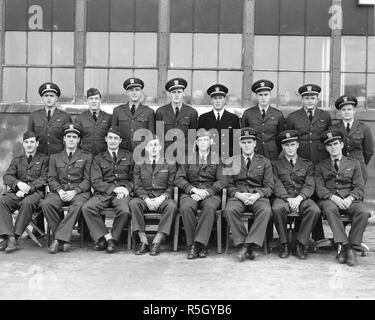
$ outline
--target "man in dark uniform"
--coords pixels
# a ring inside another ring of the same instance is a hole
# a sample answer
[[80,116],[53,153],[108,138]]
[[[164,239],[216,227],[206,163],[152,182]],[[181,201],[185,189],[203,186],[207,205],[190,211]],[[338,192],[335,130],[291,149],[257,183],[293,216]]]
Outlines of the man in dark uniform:
[[274,85],[271,81],[262,79],[254,82],[251,88],[254,93],[255,93],[258,100],[258,105],[245,110],[242,117],[241,124],[242,127],[253,127],[257,132],[257,138],[258,140],[255,152],[264,156],[271,160],[273,159],[277,159],[282,147],[277,141],[277,137],[281,132],[285,130],[285,120],[281,111],[271,106],[270,105],[271,92],[274,86]]
[[[68,251],[70,247],[70,241],[73,228],[80,215],[82,205],[91,197],[90,186],[90,173],[92,158],[91,154],[78,149],[81,129],[75,124],[69,123],[64,126],[64,138],[65,150],[59,153],[50,156],[48,176],[48,183],[50,188],[50,192],[46,198],[42,201],[42,210],[49,224],[54,235],[54,239],[49,248],[49,253],[56,253],[61,249],[64,251]],[[64,218],[60,208],[69,204],[69,209],[67,214]]]
[[117,106],[113,111],[112,120],[112,125],[120,128],[122,140],[120,147],[121,148],[131,151],[141,142],[139,141],[134,141],[133,136],[138,129],[147,129],[153,133],[155,133],[155,115],[153,109],[145,105],[141,105],[142,94],[143,96],[142,90],[144,87],[144,83],[141,79],[135,78],[127,78],[124,83],[123,86],[129,99],[128,103]]
[[367,166],[371,159],[374,153],[374,140],[370,129],[366,124],[355,119],[355,109],[358,103],[357,98],[353,96],[343,95],[338,98],[335,102],[336,109],[340,111],[343,119],[332,127],[341,130],[345,135],[343,142],[344,144],[343,155],[356,159],[360,162],[364,182],[366,185],[368,176],[367,171]]
[[315,190],[314,167],[311,161],[298,156],[297,152],[299,145],[298,141],[299,135],[298,131],[292,130],[288,130],[281,133],[278,138],[284,151],[284,155],[281,159],[277,159],[272,162],[273,168],[275,187],[274,193],[275,197],[272,206],[273,218],[279,237],[282,247],[279,254],[280,258],[287,258],[290,253],[290,247],[291,243],[288,243],[287,232],[287,215],[291,212],[298,212],[301,218],[301,221],[296,238],[296,254],[299,259],[307,259],[307,247],[311,231],[312,231],[321,215],[321,211],[315,202],[311,198]]
[[[21,156],[16,156],[12,161],[3,178],[4,183],[10,188],[8,192],[0,198],[0,251],[11,252],[17,249],[17,239],[22,235],[32,218],[33,213],[39,206],[40,201],[44,196],[44,187],[47,181],[48,163],[48,156],[41,154],[36,151],[39,143],[37,135],[33,132],[26,131],[23,136],[23,146],[24,152]],[[18,209],[18,213],[14,227],[13,224],[12,213]]]
[[[172,129],[179,129],[184,133],[185,141],[185,154],[192,151],[188,149],[189,145],[188,136],[188,129],[197,129],[198,121],[198,112],[193,108],[183,103],[184,91],[187,86],[187,81],[182,78],[172,78],[165,84],[165,88],[168,92],[171,99],[170,103],[161,107],[156,110],[156,121],[164,121],[164,132],[158,132],[159,136],[164,133],[164,152],[166,152],[168,148],[173,142],[168,140],[165,136],[169,130],[169,135],[177,130]],[[174,154],[166,154],[165,158],[172,158]]]
[[[174,163],[168,163],[168,160],[164,161],[160,155],[162,147],[159,138],[155,135],[147,138],[146,151],[146,163],[139,164],[135,162],[134,171],[134,191],[136,198],[131,199],[130,206],[132,217],[132,231],[138,234],[140,242],[135,252],[136,255],[140,255],[150,251],[151,256],[160,254],[160,244],[164,237],[170,234],[170,230],[177,210],[177,205],[173,199],[174,182],[176,171],[176,167]],[[150,248],[145,231],[144,213],[149,211],[158,212],[162,215],[158,226],[158,230]]]
[[[329,157],[329,155],[325,149],[324,145],[320,141],[321,135],[330,127],[332,122],[330,114],[326,111],[317,108],[319,101],[319,93],[321,92],[321,88],[317,85],[313,84],[305,84],[298,89],[299,94],[301,95],[303,107],[289,114],[286,121],[286,130],[296,130],[300,133],[299,142],[298,155],[303,158],[312,161],[314,165]],[[316,241],[324,238],[324,232],[321,219],[320,218],[313,232],[313,237]]]
[[[241,128],[240,145],[242,152],[240,155],[236,155],[228,159],[226,164],[232,166],[228,184],[228,196],[230,197],[225,208],[225,215],[232,231],[233,239],[235,246],[240,246],[237,256],[241,262],[248,258],[252,260],[256,258],[253,249],[255,246],[262,246],[265,238],[268,223],[272,213],[269,198],[273,191],[274,185],[272,169],[270,160],[261,155],[254,153],[256,145],[257,133],[255,129],[249,127]],[[254,212],[254,221],[248,233],[241,219],[241,213],[248,211]]]
[[[184,192],[180,198],[180,210],[182,217],[186,236],[188,251],[187,259],[204,258],[208,255],[207,246],[216,216],[216,212],[221,204],[221,197],[220,192],[227,185],[226,177],[223,176],[223,167],[219,163],[218,158],[215,160],[210,151],[211,144],[213,143],[210,132],[203,129],[199,129],[196,135],[196,144],[199,150],[195,154],[194,163],[182,164],[179,168],[176,174],[175,184]],[[197,220],[196,212],[199,207],[203,210]]]
[[[122,232],[127,223],[130,218],[130,210],[129,208],[130,194],[133,190],[133,184],[132,180],[133,172],[133,160],[131,152],[118,148],[121,142],[120,131],[118,127],[111,127],[108,132],[105,138],[107,145],[107,150],[99,154],[94,158],[91,169],[91,184],[95,192],[92,198],[82,206],[82,212],[93,239],[96,243],[95,250],[105,250],[109,253],[115,252],[115,241],[119,241]],[[99,212],[108,206],[113,206],[115,211],[115,216],[112,227],[111,232],[109,232]]]
[[200,115],[198,122],[198,128],[203,128],[207,130],[214,129],[218,129],[217,133],[214,131],[212,132],[213,144],[211,148],[224,160],[233,155],[233,129],[240,129],[240,122],[238,116],[230,112],[225,109],[226,101],[226,96],[228,92],[228,88],[221,84],[216,84],[211,86],[207,90],[207,94],[211,97],[211,101],[213,106],[213,110],[204,114]]
[[[353,250],[353,246],[361,246],[364,233],[370,213],[363,202],[364,190],[364,184],[359,161],[342,155],[342,151],[344,146],[343,139],[344,135],[340,130],[332,129],[325,132],[321,137],[321,142],[325,144],[330,157],[316,165],[315,170],[316,188],[318,196],[320,200],[319,204],[333,232],[334,241],[338,246],[338,253],[337,258],[339,263],[345,263],[352,267],[356,262],[356,256]],[[351,216],[353,220],[350,231],[347,237],[343,223],[340,218],[340,213],[345,213]]]
[[74,122],[81,128],[81,141],[80,146],[82,150],[91,153],[95,156],[99,153],[106,151],[107,147],[105,140],[106,135],[108,130],[111,125],[111,115],[100,109],[101,101],[101,94],[99,90],[95,88],[91,88],[87,90],[87,100],[89,109],[85,111],[81,114],[76,117]]

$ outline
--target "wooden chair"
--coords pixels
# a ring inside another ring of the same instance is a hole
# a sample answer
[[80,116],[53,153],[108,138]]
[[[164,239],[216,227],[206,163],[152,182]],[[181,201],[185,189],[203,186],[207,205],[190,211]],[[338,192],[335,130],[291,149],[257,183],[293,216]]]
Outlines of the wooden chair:
[[[222,215],[224,211],[224,209],[226,205],[226,201],[227,189],[223,187],[222,194],[221,209],[216,211],[216,225],[217,247],[217,251],[220,255],[222,252]],[[180,222],[180,218],[182,218],[181,214],[179,211],[177,215],[176,213],[175,222],[174,243],[173,247],[173,251],[177,252],[178,248],[179,228]],[[198,217],[202,212],[202,210],[198,208],[197,213]],[[178,190],[177,186],[174,191]]]

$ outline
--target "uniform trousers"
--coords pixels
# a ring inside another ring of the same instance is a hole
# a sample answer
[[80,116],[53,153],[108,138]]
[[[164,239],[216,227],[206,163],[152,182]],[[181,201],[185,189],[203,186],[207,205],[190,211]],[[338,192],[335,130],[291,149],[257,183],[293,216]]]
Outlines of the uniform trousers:
[[[299,208],[298,214],[301,219],[298,230],[296,240],[297,240],[304,245],[307,245],[309,240],[311,231],[312,231],[321,215],[321,211],[317,205],[314,201],[310,199],[306,199],[301,202]],[[273,219],[277,230],[279,235],[279,239],[281,244],[285,244],[288,242],[287,235],[287,216],[291,211],[288,202],[284,200],[276,197],[272,205]]]
[[[43,195],[37,192],[26,196],[22,198],[17,197],[15,193],[9,192],[0,198],[0,236],[4,235],[11,236],[18,235],[16,236],[21,236],[32,219],[33,212],[40,208],[40,201],[43,197]],[[13,222],[12,213],[18,209],[18,213],[15,224],[13,227]]]
[[[336,243],[340,243],[344,244],[349,243],[355,245],[361,245],[364,233],[370,213],[365,205],[362,201],[353,201],[349,208],[346,210],[342,210],[331,200],[321,200],[319,204],[323,214],[326,218],[328,222],[333,233],[334,241]],[[340,218],[340,214],[347,214],[352,217],[352,223],[351,228],[349,233],[349,237],[347,236],[344,225]]]
[[[180,200],[180,211],[182,218],[186,235],[187,246],[193,245],[194,240],[206,246],[208,244],[214,222],[216,217],[216,213],[220,206],[221,202],[220,196],[215,195],[207,198],[198,202],[191,198],[191,196],[187,194],[182,194]],[[201,215],[197,218],[196,216],[198,208],[201,208]]]
[[[158,225],[158,232],[167,235],[169,235],[174,218],[177,211],[177,206],[176,202],[172,199],[167,199],[162,202],[157,211],[157,212],[161,214],[161,218]],[[145,227],[144,212],[150,212],[145,201],[140,198],[132,198],[129,205],[130,207],[132,218],[132,231],[135,232],[139,231],[141,232],[145,232]]]
[[97,194],[92,197],[89,201],[84,204],[82,208],[82,212],[93,239],[96,242],[103,236],[109,232],[103,220],[103,217],[100,213],[104,208],[113,207],[115,214],[111,230],[112,238],[117,241],[119,241],[123,230],[127,224],[130,217],[130,211],[129,207],[130,197],[124,197],[121,199],[117,199],[115,195],[110,198],[105,195]]
[[[42,202],[42,208],[43,212],[54,235],[54,239],[63,241],[70,242],[73,228],[79,218],[81,211],[82,205],[90,198],[91,194],[89,191],[84,193],[78,194],[69,202],[62,201],[57,193],[52,193],[47,196]],[[66,217],[60,208],[64,206],[69,206],[68,213],[67,211]]]
[[[252,205],[247,206],[240,200],[234,197],[233,197],[228,200],[225,210],[226,217],[229,222],[232,233],[235,246],[242,244],[248,244],[253,243],[262,247],[265,237],[268,223],[272,215],[272,213],[269,199],[265,198],[260,198]],[[249,231],[247,231],[241,218],[241,214],[245,212],[254,212],[254,221]]]

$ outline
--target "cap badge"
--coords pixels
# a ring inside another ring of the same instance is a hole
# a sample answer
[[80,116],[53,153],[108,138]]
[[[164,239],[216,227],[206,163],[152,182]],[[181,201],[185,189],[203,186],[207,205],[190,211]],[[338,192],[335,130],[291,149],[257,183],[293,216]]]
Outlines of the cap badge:
[[46,84],[46,89],[48,90],[52,89],[51,88],[50,84]]
[[179,81],[178,80],[174,80],[174,84],[177,85],[179,84]]
[[215,91],[218,92],[220,91],[220,87],[215,87]]
[[133,84],[134,84],[134,79],[132,79],[134,78],[130,79],[130,83]]
[[261,82],[260,85],[262,87],[266,86],[265,85],[265,82]]
[[291,135],[288,131],[286,134],[286,138],[290,138],[291,136]]
[[312,91],[312,86],[307,86],[307,90],[310,91]]
[[74,130],[74,125],[73,124],[69,124],[69,130]]
[[333,138],[333,134],[331,132],[327,133],[327,135],[328,139],[332,139]]
[[343,97],[343,101],[346,102],[348,101],[348,97]]

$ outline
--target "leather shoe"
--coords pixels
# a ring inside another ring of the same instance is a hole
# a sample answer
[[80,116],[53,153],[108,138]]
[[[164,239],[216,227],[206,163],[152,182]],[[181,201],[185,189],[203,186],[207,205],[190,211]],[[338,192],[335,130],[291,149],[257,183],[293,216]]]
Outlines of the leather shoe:
[[48,247],[48,251],[52,254],[56,254],[59,250],[59,241],[57,240],[53,240],[49,248]]
[[62,251],[65,252],[69,251],[70,247],[71,249],[71,244],[69,242],[65,242],[62,246]]
[[354,266],[356,263],[356,255],[353,249],[349,246],[348,246],[346,250],[346,256],[347,256],[346,260],[346,264],[349,266]]
[[14,236],[9,236],[8,238],[7,245],[5,249],[6,254],[7,253],[10,253],[18,249],[17,242]]
[[195,259],[197,258],[199,253],[196,245],[194,244],[189,246],[188,251],[187,259]]
[[281,249],[279,253],[279,257],[283,259],[288,258],[290,254],[290,252],[288,244],[282,244],[282,245]]
[[107,242],[107,247],[106,251],[107,253],[111,253],[115,252],[115,243],[113,239],[109,239]]
[[238,260],[241,262],[245,261],[245,260],[248,256],[248,247],[244,245],[243,245],[238,252],[236,256],[237,256]]
[[202,244],[200,248],[200,250],[198,254],[198,257],[201,258],[206,258],[208,254],[208,251],[206,246]]
[[340,244],[338,247],[338,253],[336,257],[336,259],[337,259],[339,263],[343,264],[347,262],[346,261],[347,257],[345,248]]
[[150,251],[150,247],[148,243],[145,243],[141,242],[138,246],[138,247],[135,252],[136,255],[140,255],[144,254],[149,251]]
[[304,260],[308,259],[307,258],[307,253],[304,249],[304,246],[300,243],[296,243],[296,254],[297,258]]
[[101,251],[106,250],[107,246],[107,242],[103,236],[102,238],[101,238],[97,241],[95,245],[94,250],[99,251]]
[[253,260],[255,259],[257,255],[255,253],[253,250],[253,247],[250,245],[248,248],[247,255],[248,253],[248,259]]
[[2,239],[0,243],[0,251],[4,251],[7,245],[7,243],[5,239]]
[[150,251],[150,255],[155,256],[159,255],[160,251],[160,243],[152,243]]

